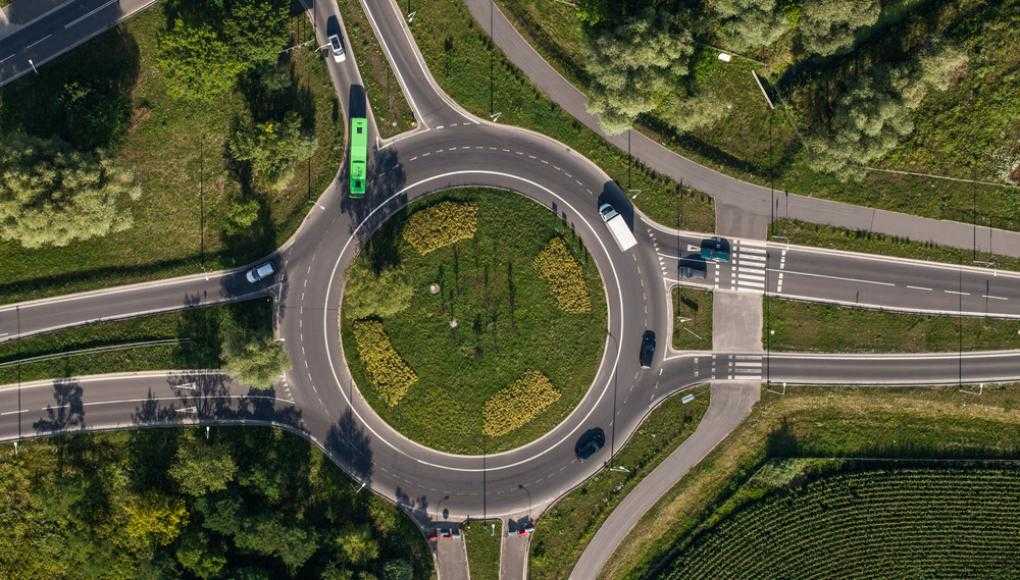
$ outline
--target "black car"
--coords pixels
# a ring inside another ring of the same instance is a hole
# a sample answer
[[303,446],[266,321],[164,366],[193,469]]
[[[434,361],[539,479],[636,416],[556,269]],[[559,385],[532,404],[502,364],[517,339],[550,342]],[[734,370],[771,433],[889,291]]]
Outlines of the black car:
[[652,364],[654,357],[656,345],[655,333],[650,330],[646,330],[643,335],[639,355],[640,363],[642,368],[650,368]]
[[679,273],[682,278],[687,279],[695,278],[704,279],[707,277],[707,262],[699,254],[692,254],[680,259],[679,264]]
[[604,431],[600,428],[592,428],[585,432],[578,440],[575,446],[575,454],[582,461],[590,458],[604,446],[605,442],[605,436]]

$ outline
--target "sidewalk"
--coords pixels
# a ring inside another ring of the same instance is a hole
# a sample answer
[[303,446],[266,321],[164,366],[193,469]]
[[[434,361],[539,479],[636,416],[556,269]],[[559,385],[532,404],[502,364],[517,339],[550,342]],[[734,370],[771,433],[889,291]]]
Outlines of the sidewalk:
[[25,26],[59,8],[75,0],[16,0],[0,10],[0,39],[13,34]]

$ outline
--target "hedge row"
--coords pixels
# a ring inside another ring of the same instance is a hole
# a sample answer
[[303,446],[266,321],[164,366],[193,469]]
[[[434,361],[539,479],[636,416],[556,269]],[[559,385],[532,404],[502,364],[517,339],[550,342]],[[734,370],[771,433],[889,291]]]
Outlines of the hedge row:
[[484,433],[491,437],[498,437],[511,432],[525,425],[546,408],[560,398],[560,393],[545,375],[537,371],[528,371],[523,377],[494,395],[484,405]]
[[570,313],[585,313],[590,312],[592,308],[585,279],[582,269],[573,255],[569,250],[561,237],[555,237],[547,245],[536,257],[534,263],[539,275],[551,288],[561,310]]
[[392,345],[384,331],[382,322],[371,320],[354,321],[353,331],[360,357],[373,383],[386,403],[391,407],[396,406],[404,397],[410,388],[418,379],[417,375],[401,358]]
[[423,255],[461,240],[473,238],[476,230],[478,205],[473,203],[443,202],[416,212],[409,219],[403,230],[403,238],[416,250]]

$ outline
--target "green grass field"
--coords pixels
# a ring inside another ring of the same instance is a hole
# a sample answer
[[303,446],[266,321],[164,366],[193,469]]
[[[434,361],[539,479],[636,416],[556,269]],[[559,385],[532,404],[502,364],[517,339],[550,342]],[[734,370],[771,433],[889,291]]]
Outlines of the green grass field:
[[684,406],[679,394],[665,401],[647,417],[638,430],[617,454],[613,464],[629,468],[629,473],[603,470],[559,500],[538,521],[532,544],[529,565],[530,577],[537,580],[566,578],[591,538],[617,505],[641,479],[649,473],[691,434],[700,422],[709,404],[709,388],[699,387],[690,391],[697,399]]
[[473,520],[466,523],[463,527],[463,533],[467,551],[471,580],[499,580],[501,543],[503,531],[501,520]]
[[[640,129],[684,156],[737,177],[765,185],[773,177],[777,188],[792,192],[926,216],[1020,230],[1020,190],[914,176],[873,172],[861,183],[845,183],[811,169],[800,137],[810,132],[808,96],[812,88],[780,81],[780,73],[797,65],[789,52],[790,38],[784,38],[767,55],[772,68],[738,57],[728,64],[718,61],[715,50],[700,44],[694,58],[692,83],[701,91],[722,96],[733,105],[731,114],[715,125],[680,135],[652,117],[641,118]],[[1004,183],[1010,160],[1015,160],[1016,113],[1020,98],[1016,51],[1010,50],[1020,39],[1014,16],[1018,5],[1015,0],[992,5],[976,0],[942,4],[931,18],[938,31],[927,31],[928,37],[939,34],[971,56],[970,72],[953,90],[931,97],[914,116],[916,131],[880,163],[880,168]],[[550,0],[496,0],[524,37],[565,77],[583,90],[588,83],[583,67],[583,34],[575,6]],[[753,68],[771,79],[784,98],[770,120],[770,113],[750,72]],[[808,86],[827,71],[815,72],[814,76],[790,78]],[[888,38],[904,34],[896,28],[876,38]],[[889,14],[902,12],[904,7],[889,3]]]
[[[17,382],[115,372],[154,370],[219,368],[222,336],[234,326],[241,325],[261,333],[271,333],[272,305],[268,300],[256,300],[232,305],[190,309],[116,321],[101,322],[35,335],[18,340],[0,343],[0,385]],[[86,349],[113,347],[133,343],[177,338],[178,343],[135,347],[108,351],[76,354],[17,364],[25,359],[65,353]]]
[[1017,576],[1020,572],[1020,563],[1012,556],[1020,545],[1020,474],[1015,463],[1004,464],[865,462],[829,468],[836,473],[810,473],[794,461],[768,462],[748,481],[764,494],[698,534],[685,548],[659,567],[668,579],[722,577],[803,577],[811,574],[823,577],[932,577]]
[[[714,211],[711,199],[698,192],[688,191],[686,196],[678,196],[679,186],[644,169],[636,162],[628,172],[629,158],[583,126],[539,93],[530,83],[488,40],[485,34],[477,28],[463,3],[458,0],[434,0],[414,5],[416,13],[411,30],[432,74],[447,93],[462,106],[480,117],[487,118],[494,112],[500,112],[499,122],[523,127],[543,133],[568,145],[597,164],[624,189],[641,190],[634,203],[644,212],[660,223],[675,225],[678,204],[682,204],[683,228],[703,232],[714,232]],[[490,56],[492,63],[494,93],[490,89]]]
[[867,457],[897,460],[1020,458],[1020,384],[986,388],[980,396],[955,388],[920,388],[884,389],[841,387],[810,387],[788,388],[786,396],[766,392],[749,418],[647,513],[623,547],[612,558],[604,574],[608,578],[642,578],[662,576],[658,566],[685,547],[703,525],[712,525],[731,513],[739,513],[742,502],[762,498],[762,493],[739,493],[743,485],[771,459],[804,458],[815,466],[823,466],[835,459]]
[[[766,310],[768,322],[763,329],[763,343],[771,338],[771,349],[779,351],[823,352],[938,352],[964,350],[999,350],[1020,348],[1020,320],[911,314],[771,298],[767,298]],[[770,329],[774,332],[769,338]]]
[[415,119],[398,82],[363,10],[360,0],[336,0],[344,20],[345,28],[350,37],[347,41],[347,46],[352,48],[365,86],[365,90],[374,114],[378,130],[383,138],[391,137],[415,127]]
[[[369,266],[376,260],[384,260],[404,273],[414,290],[409,309],[383,319],[385,331],[399,355],[420,378],[396,407],[387,406],[369,376],[356,348],[348,307],[343,308],[343,347],[356,381],[370,403],[391,426],[419,442],[446,451],[477,454],[512,448],[540,436],[566,416],[589,388],[602,354],[606,333],[605,295],[597,268],[567,224],[534,202],[511,192],[476,189],[464,189],[438,194],[412,204],[408,211],[389,221],[357,260]],[[562,396],[530,423],[513,432],[496,438],[482,437],[484,403],[494,394],[522,377],[532,369],[547,375]],[[415,211],[445,200],[477,203],[477,232],[470,238],[421,256],[401,236],[405,219]],[[546,283],[537,276],[533,259],[553,236],[562,236],[582,268],[592,306],[589,313],[569,314],[562,312]],[[428,286],[438,282],[441,292],[433,296]],[[457,328],[451,329],[450,319],[457,319]]]
[[783,239],[795,244],[843,250],[854,251],[957,264],[985,266],[989,266],[1000,269],[1020,270],[1020,258],[997,255],[950,247],[912,241],[864,231],[857,231],[830,226],[809,223],[788,219],[781,219],[774,221],[770,228],[770,237]]
[[[116,159],[135,174],[144,195],[131,206],[135,226],[125,232],[64,247],[27,250],[14,243],[0,243],[0,303],[182,274],[244,263],[274,249],[295,230],[315,197],[332,181],[341,158],[342,136],[339,106],[320,54],[297,50],[288,53],[291,70],[298,87],[299,107],[312,106],[318,147],[310,161],[301,163],[288,187],[282,192],[266,194],[268,214],[259,237],[240,244],[221,238],[219,223],[230,199],[241,187],[228,170],[223,147],[232,119],[248,107],[239,91],[209,107],[197,107],[168,99],[155,60],[157,32],[165,25],[161,4],[155,6],[40,69],[40,76],[28,76],[0,90],[0,110],[6,110],[2,132],[26,127],[38,132],[52,131],[47,118],[33,118],[34,102],[55,102],[51,95],[62,93],[70,83],[117,84],[104,99],[126,98],[130,117],[126,134],[116,149]],[[312,31],[303,14],[292,19],[294,41],[311,38]]]
[[673,348],[680,350],[711,350],[713,345],[712,335],[713,321],[713,292],[698,289],[677,286],[672,289],[674,323],[672,340]]

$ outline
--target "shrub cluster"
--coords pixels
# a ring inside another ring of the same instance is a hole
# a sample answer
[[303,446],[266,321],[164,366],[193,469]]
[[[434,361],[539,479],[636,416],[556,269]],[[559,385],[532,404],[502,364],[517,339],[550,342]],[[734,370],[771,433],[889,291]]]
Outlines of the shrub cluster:
[[484,433],[492,438],[507,434],[525,425],[546,408],[560,398],[559,392],[545,375],[537,371],[528,371],[524,376],[486,401],[484,409]]
[[373,383],[388,406],[393,407],[400,402],[418,378],[414,372],[401,358],[392,345],[384,330],[381,322],[373,320],[364,320],[353,323],[353,331],[359,354]]
[[561,237],[555,237],[547,245],[536,257],[534,263],[539,275],[551,288],[560,308],[564,311],[570,313],[586,313],[591,311],[591,304],[586,283],[582,269],[575,258],[569,250]]
[[474,237],[477,224],[477,203],[442,202],[435,205],[416,212],[409,219],[403,230],[403,238],[417,251],[423,255],[461,240]]

